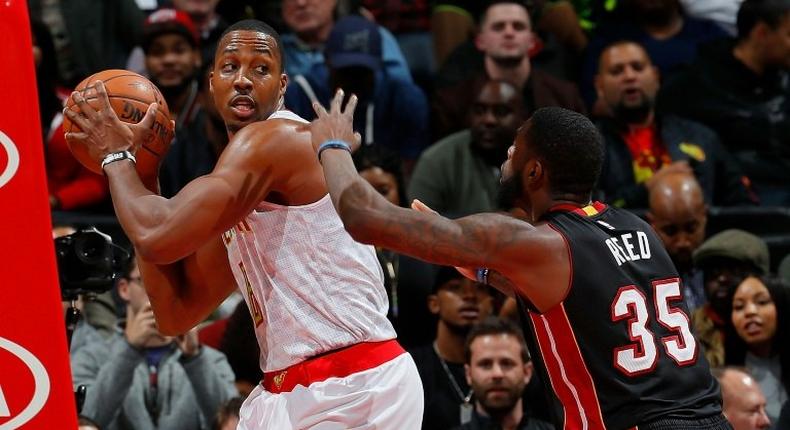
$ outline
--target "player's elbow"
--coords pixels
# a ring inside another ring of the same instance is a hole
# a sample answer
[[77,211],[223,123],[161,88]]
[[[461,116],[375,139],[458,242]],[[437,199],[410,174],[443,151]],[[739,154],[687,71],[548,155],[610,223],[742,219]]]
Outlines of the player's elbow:
[[353,239],[357,242],[365,244],[373,244],[377,229],[376,227],[377,221],[373,211],[360,211],[356,210],[351,213],[341,217],[345,229]]
[[137,238],[132,240],[136,252],[138,256],[147,262],[159,265],[164,265],[171,264],[179,260],[180,256],[174,254],[164,241],[160,238],[156,236],[151,235]]

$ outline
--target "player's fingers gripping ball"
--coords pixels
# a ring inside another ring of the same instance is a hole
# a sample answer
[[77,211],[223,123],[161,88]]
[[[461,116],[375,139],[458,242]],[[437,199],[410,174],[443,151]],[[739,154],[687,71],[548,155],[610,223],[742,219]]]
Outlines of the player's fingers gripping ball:
[[[144,117],[150,104],[156,102],[158,107],[154,121],[149,130],[143,134],[144,138],[135,155],[137,160],[136,168],[142,177],[155,176],[162,159],[165,155],[173,137],[174,130],[167,104],[159,89],[145,77],[130,71],[113,69],[100,72],[85,79],[75,88],[92,108],[99,110],[101,106],[96,87],[96,81],[102,81],[105,87],[111,108],[123,123],[138,124]],[[101,160],[96,160],[91,157],[85,144],[74,140],[68,140],[69,148],[77,160],[87,168],[97,173],[102,173]],[[64,115],[63,132],[81,132],[80,127]],[[70,96],[66,108],[79,113],[81,109]]]

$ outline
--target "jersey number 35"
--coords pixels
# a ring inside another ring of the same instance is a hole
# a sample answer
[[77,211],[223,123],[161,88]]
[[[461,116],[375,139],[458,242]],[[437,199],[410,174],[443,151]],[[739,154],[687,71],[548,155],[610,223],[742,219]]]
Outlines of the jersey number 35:
[[[658,361],[658,350],[654,333],[647,326],[652,315],[645,295],[638,287],[632,285],[619,288],[611,307],[611,320],[617,322],[625,320],[628,325],[628,332],[633,343],[614,348],[614,366],[628,376],[636,376],[653,371]],[[654,302],[652,311],[659,324],[668,330],[671,334],[661,337],[660,341],[667,355],[680,366],[690,365],[696,361],[698,346],[691,332],[688,316],[679,308],[671,306],[670,302],[681,301],[680,284],[678,277],[652,282]]]

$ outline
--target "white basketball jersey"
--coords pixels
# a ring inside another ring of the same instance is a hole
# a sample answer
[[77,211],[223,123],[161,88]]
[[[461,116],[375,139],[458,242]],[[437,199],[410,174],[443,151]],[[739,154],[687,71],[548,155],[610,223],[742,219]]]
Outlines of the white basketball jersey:
[[[361,342],[389,340],[397,336],[387,317],[388,302],[383,283],[383,274],[373,247],[355,242],[346,231],[328,195],[316,202],[301,206],[286,206],[263,202],[237,225],[223,235],[233,273],[251,313],[261,353],[260,362],[263,371],[268,372],[283,369],[318,354]],[[307,122],[290,111],[278,111],[270,117]]]

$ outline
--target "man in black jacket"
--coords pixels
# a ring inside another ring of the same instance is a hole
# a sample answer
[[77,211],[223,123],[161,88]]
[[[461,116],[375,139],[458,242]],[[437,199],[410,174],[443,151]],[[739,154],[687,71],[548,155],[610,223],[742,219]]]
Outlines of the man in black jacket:
[[533,368],[522,331],[510,321],[492,317],[482,321],[471,330],[465,344],[465,368],[466,378],[474,393],[474,410],[470,407],[466,417],[462,416],[462,425],[455,430],[550,430],[554,428],[551,424],[531,417],[525,413],[522,399],[524,390],[532,377]]
[[746,0],[742,4],[737,17],[738,37],[734,40],[725,40],[700,51],[700,55],[693,68],[669,84],[659,99],[662,109],[692,118],[709,126],[719,134],[725,147],[733,154],[751,179],[763,205],[790,205],[790,137],[790,37],[790,0]]
[[751,204],[747,178],[740,173],[737,165],[722,147],[715,133],[701,124],[671,115],[657,115],[654,102],[659,89],[658,72],[644,48],[636,42],[620,41],[610,45],[602,51],[595,83],[599,98],[605,102],[611,116],[599,120],[598,124],[606,142],[606,155],[598,187],[607,203],[620,207],[643,208],[647,206],[648,191],[659,176],[674,172],[694,173],[702,187],[706,201],[718,205]]

